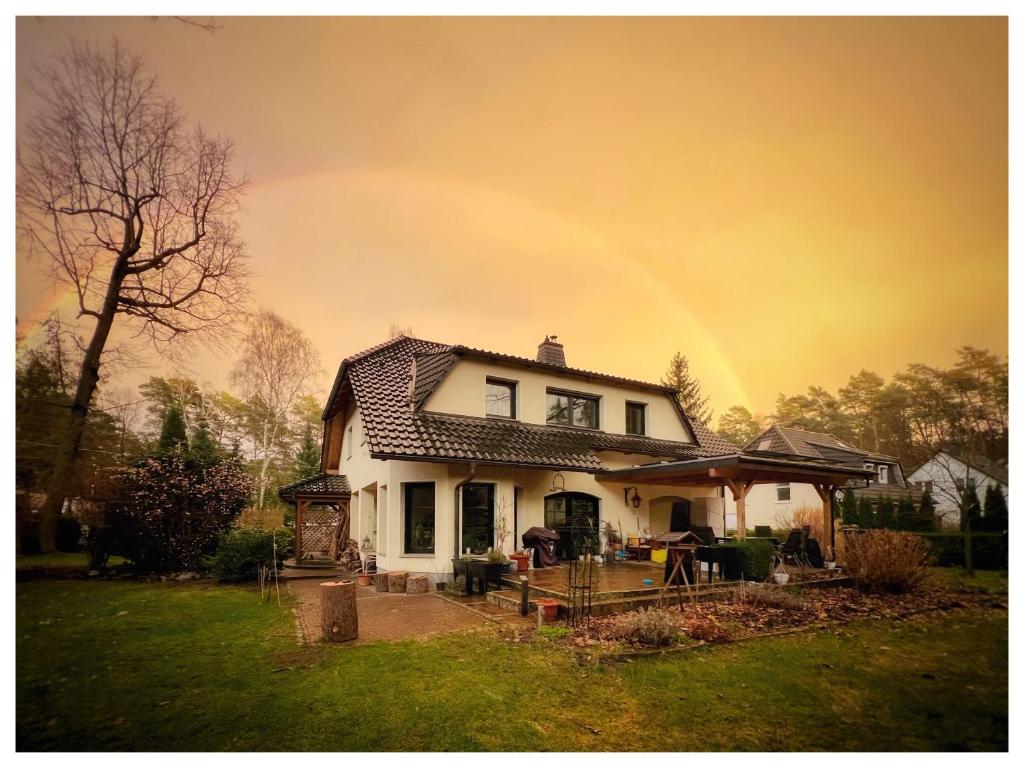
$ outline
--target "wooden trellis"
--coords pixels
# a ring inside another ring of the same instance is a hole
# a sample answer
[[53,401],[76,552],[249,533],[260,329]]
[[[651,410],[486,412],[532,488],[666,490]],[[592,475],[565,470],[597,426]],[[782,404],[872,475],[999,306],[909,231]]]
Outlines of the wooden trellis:
[[297,518],[300,525],[297,538],[297,547],[300,558],[305,558],[322,552],[332,559],[336,558],[340,547],[349,537],[349,510],[347,502],[326,504],[322,503],[314,507],[317,502],[299,499],[297,503]]

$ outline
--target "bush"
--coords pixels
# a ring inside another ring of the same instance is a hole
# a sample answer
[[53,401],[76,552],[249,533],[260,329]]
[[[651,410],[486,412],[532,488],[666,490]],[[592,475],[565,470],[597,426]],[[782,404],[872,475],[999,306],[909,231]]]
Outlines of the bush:
[[[1008,568],[1008,535],[1004,533],[994,533],[978,532],[972,534],[972,564],[975,569],[984,570],[1004,570]],[[938,566],[964,566],[964,534],[959,532],[928,532],[918,534],[927,544]]]
[[215,577],[223,581],[237,581],[257,578],[260,566],[272,566],[274,554],[273,545],[276,538],[277,544],[277,559],[278,563],[291,556],[294,549],[294,533],[286,529],[278,529],[273,532],[261,529],[249,528],[232,530],[220,536],[216,552],[209,560],[210,569]]
[[61,516],[58,520],[56,532],[56,550],[62,552],[79,552],[81,549],[82,527],[78,520],[74,518]]
[[727,561],[725,574],[727,579],[737,579],[741,578],[757,581],[765,581],[771,576],[773,559],[775,552],[774,546],[768,540],[742,540],[730,542],[724,546],[735,549],[737,552],[734,564]]
[[803,599],[797,594],[789,590],[763,585],[754,585],[746,589],[745,598],[747,602],[757,605],[782,609],[795,612],[802,612],[805,607]]
[[932,558],[928,546],[920,536],[906,532],[878,529],[845,534],[845,569],[857,587],[866,592],[911,592],[927,578],[927,566]]
[[638,645],[650,647],[665,647],[678,641],[679,631],[677,624],[678,614],[669,610],[654,608],[643,608],[635,612],[624,614],[615,632],[615,636],[619,639]]
[[116,492],[106,508],[105,523],[117,531],[121,544],[121,554],[131,560],[141,572],[197,571],[201,569],[208,555],[213,554],[220,534],[230,528],[242,510],[251,492],[252,482],[237,461],[231,459],[212,466],[199,465],[178,456],[147,459],[118,473]]

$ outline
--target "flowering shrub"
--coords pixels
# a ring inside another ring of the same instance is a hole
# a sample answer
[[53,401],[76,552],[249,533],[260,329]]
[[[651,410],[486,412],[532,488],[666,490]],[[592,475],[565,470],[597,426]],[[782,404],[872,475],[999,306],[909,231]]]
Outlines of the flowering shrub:
[[201,466],[175,455],[148,459],[117,473],[117,491],[107,508],[106,523],[117,532],[120,552],[142,572],[196,571],[202,567],[205,556],[212,554],[220,534],[229,529],[242,510],[252,491],[252,481],[237,461],[229,460],[209,466]]

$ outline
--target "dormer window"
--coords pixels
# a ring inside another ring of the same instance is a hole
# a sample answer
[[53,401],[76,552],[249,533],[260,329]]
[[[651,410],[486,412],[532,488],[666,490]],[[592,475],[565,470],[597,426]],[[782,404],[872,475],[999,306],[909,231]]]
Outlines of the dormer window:
[[888,477],[888,465],[882,464],[877,465],[878,479],[879,484],[886,484],[889,482]]
[[486,378],[486,416],[512,419],[516,419],[516,382],[493,378]]
[[548,390],[547,397],[546,422],[550,424],[580,427],[594,429],[599,429],[599,398],[582,394]]
[[632,435],[646,435],[646,404],[642,403],[627,401],[625,406],[626,410],[626,433]]

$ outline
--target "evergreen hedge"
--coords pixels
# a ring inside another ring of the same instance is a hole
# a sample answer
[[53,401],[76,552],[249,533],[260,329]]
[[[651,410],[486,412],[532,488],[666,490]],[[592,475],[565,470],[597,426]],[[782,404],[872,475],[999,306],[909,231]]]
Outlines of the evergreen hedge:
[[[1008,535],[1004,533],[972,532],[972,556],[974,568],[982,570],[1003,570],[1008,568]],[[964,566],[964,534],[960,532],[922,532],[916,534],[924,539],[928,544],[938,566]]]

